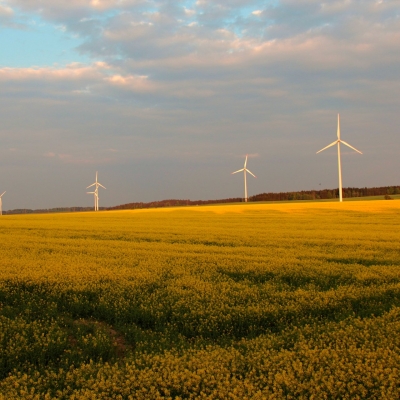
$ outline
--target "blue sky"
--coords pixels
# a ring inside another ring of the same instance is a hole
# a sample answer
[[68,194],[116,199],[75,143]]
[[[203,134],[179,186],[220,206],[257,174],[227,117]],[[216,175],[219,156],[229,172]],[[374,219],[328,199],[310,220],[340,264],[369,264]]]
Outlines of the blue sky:
[[379,186],[400,184],[397,172],[400,168],[398,129],[399,123],[400,1],[340,0],[325,2],[310,0],[254,1],[234,0],[163,1],[129,0],[0,0],[0,191],[8,190],[3,203],[4,209],[91,205],[92,199],[85,191],[98,169],[100,180],[108,188],[101,194],[100,205],[114,205],[135,201],[147,201],[171,198],[209,199],[242,196],[243,186],[240,177],[229,174],[242,166],[245,154],[250,154],[249,167],[258,177],[249,179],[249,195],[264,192],[337,187],[336,156],[333,149],[318,155],[316,151],[335,139],[337,112],[341,114],[343,138],[365,154],[345,151],[343,155],[343,186]]
[[75,50],[82,44],[81,38],[65,34],[60,27],[44,22],[39,19],[32,19],[24,29],[16,29],[12,27],[3,27],[0,32],[0,66],[15,67],[13,68],[23,67],[40,66],[59,65],[63,66],[73,62],[89,63],[92,60],[84,54]]

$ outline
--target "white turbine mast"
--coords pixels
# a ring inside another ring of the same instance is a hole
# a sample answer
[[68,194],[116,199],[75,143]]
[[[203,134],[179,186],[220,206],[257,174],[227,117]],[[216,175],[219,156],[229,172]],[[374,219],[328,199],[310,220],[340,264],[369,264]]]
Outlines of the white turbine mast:
[[97,189],[93,192],[87,192],[87,194],[94,194],[94,210],[97,211],[98,207],[98,193]]
[[2,197],[6,192],[5,190],[0,196],[0,215],[2,215]]
[[246,155],[244,166],[244,168],[234,172],[231,174],[235,174],[242,171],[244,172],[244,182],[245,198],[245,202],[249,201],[248,200],[247,187],[246,174],[247,172],[251,174],[252,176],[256,178],[256,177],[251,171],[247,169],[247,161],[248,155]]
[[99,210],[99,201],[98,188],[101,187],[105,189],[106,189],[105,187],[98,182],[98,173],[96,170],[96,179],[95,183],[92,184],[87,187],[87,189],[93,186],[95,186],[95,188],[93,192],[87,192],[87,194],[94,194],[94,210],[97,211]]
[[339,188],[339,201],[341,202],[343,201],[342,194],[342,181],[341,162],[340,143],[342,143],[348,147],[361,154],[363,153],[346,142],[342,140],[341,141],[340,126],[340,117],[338,113],[337,135],[337,140],[329,145],[320,150],[315,154],[317,154],[323,151],[328,148],[333,146],[337,144],[338,152],[338,166]]

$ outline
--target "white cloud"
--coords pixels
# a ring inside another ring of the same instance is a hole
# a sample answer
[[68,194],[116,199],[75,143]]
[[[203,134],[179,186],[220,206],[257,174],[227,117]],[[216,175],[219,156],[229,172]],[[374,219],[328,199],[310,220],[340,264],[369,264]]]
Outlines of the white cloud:
[[155,89],[154,85],[149,81],[147,76],[138,76],[130,75],[124,76],[116,74],[118,75],[113,75],[109,77],[105,77],[104,80],[110,84],[117,87],[130,90],[137,91],[149,91]]
[[5,4],[2,4],[1,0],[0,3],[0,24],[3,23],[5,23],[11,20],[14,15],[14,13],[13,9]]
[[196,11],[192,9],[190,9],[184,8],[184,11],[187,16],[191,17],[195,15],[196,13]]
[[12,8],[9,7],[0,3],[0,15],[5,16],[12,16],[14,14]]
[[0,82],[37,80],[50,81],[63,81],[98,80],[101,76],[102,67],[99,67],[97,63],[89,66],[74,63],[62,68],[50,67],[13,68],[7,67],[0,68]]

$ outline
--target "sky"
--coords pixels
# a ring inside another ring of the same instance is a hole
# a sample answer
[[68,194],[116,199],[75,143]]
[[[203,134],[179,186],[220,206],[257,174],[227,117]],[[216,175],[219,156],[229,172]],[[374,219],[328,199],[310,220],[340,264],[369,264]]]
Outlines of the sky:
[[343,187],[362,187],[400,185],[400,0],[280,0],[163,0],[0,0],[0,192],[7,191],[3,198],[3,209],[91,206],[94,198],[85,192],[99,170],[99,180],[107,189],[100,189],[100,206],[112,206],[131,202],[170,199],[210,199],[243,197],[243,176],[230,173],[243,167],[245,154],[249,154],[248,167],[258,178],[248,177],[248,195],[270,192],[337,188],[337,155],[334,147],[316,155],[317,151],[335,140],[337,116],[340,112],[342,138],[364,154],[342,148]]

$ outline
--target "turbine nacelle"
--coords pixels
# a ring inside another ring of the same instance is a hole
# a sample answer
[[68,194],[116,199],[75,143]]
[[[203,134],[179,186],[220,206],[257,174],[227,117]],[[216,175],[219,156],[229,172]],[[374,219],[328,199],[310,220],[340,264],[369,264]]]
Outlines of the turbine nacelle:
[[317,154],[333,146],[337,145],[338,149],[338,164],[339,186],[339,201],[342,202],[342,181],[341,164],[340,147],[340,143],[342,143],[346,146],[359,153],[359,154],[363,154],[361,151],[357,150],[357,149],[341,139],[340,126],[340,117],[338,113],[337,137],[338,139],[332,143],[320,150],[315,154]]
[[340,130],[340,117],[338,113],[338,120],[337,135],[338,139],[332,143],[315,153],[317,154],[337,144],[342,143],[348,147],[361,154],[364,154],[346,142],[342,140],[341,141],[340,135],[341,137]]
[[95,186],[95,190],[92,192],[87,192],[87,194],[94,194],[94,207],[95,211],[98,211],[99,207],[99,203],[98,188],[101,187],[105,189],[106,189],[105,187],[98,182],[98,173],[96,170],[96,179],[94,183],[90,185],[85,189]]
[[234,174],[235,174],[239,172],[244,172],[244,178],[245,196],[245,201],[246,203],[248,198],[247,195],[247,188],[246,173],[248,173],[252,175],[252,176],[256,178],[256,177],[251,171],[247,169],[247,163],[248,155],[246,155],[244,166],[245,167],[237,171],[231,173]]
[[244,168],[234,172],[231,174],[235,174],[239,172],[244,171],[250,173],[253,177],[257,178],[256,177],[251,171],[246,168],[247,164],[247,161],[248,155],[246,155],[244,166]]

